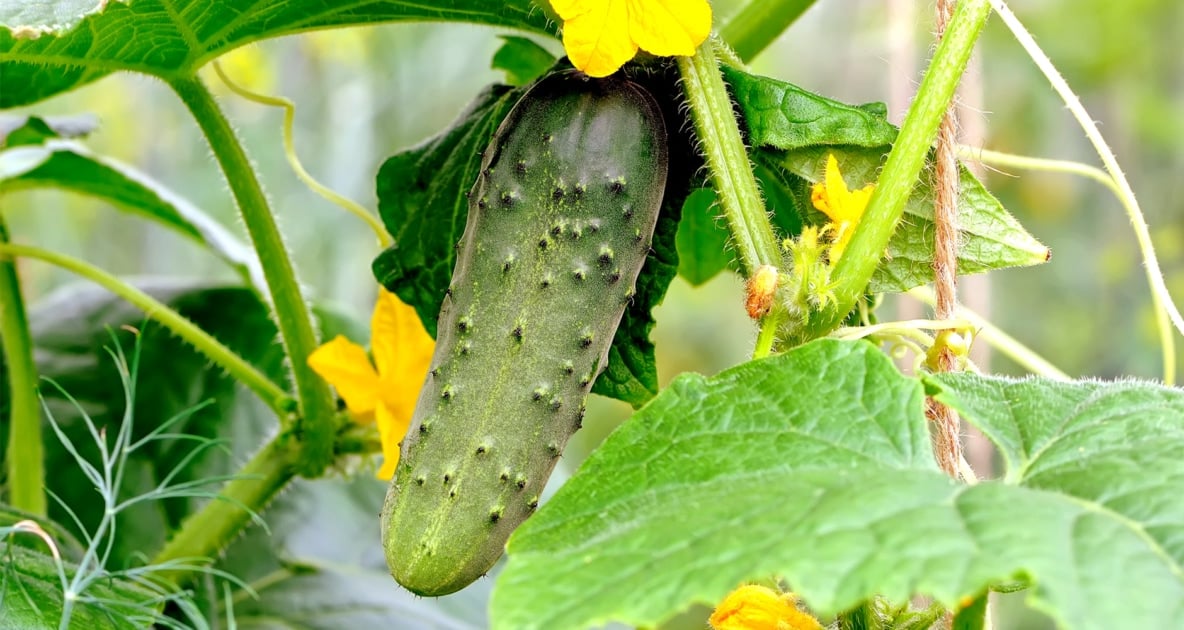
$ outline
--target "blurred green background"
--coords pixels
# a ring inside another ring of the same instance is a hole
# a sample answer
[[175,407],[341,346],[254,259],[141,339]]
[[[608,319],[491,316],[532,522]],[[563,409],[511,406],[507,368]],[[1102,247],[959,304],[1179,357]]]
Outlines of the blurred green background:
[[[275,40],[237,51],[224,60],[225,69],[239,82],[261,92],[281,94],[297,102],[296,146],[306,168],[327,185],[373,209],[375,172],[385,158],[442,130],[483,85],[502,78],[488,67],[500,32],[474,26],[422,24],[323,32]],[[1031,232],[1053,249],[1053,260],[1042,267],[994,273],[988,295],[967,296],[988,305],[993,321],[1073,376],[1159,378],[1161,362],[1153,314],[1136,242],[1117,201],[1099,184],[1063,175],[992,171],[986,184]],[[1114,148],[1143,206],[1173,297],[1184,303],[1184,3],[1178,0],[1030,0],[1014,8],[1076,90]],[[892,120],[899,121],[932,46],[932,3],[909,0],[822,0],[752,64],[754,70],[846,102],[888,101]],[[165,85],[139,76],[119,75],[14,113],[59,114],[95,112],[102,124],[87,142],[96,152],[136,165],[242,234],[226,185],[192,119]],[[280,139],[281,112],[234,97],[206,72],[258,166],[309,295],[367,319],[376,287],[368,266],[379,249],[365,226],[303,187],[285,164]],[[75,255],[120,275],[236,280],[231,270],[194,244],[162,228],[84,198],[47,190],[5,196],[6,214],[14,239]],[[1074,121],[999,19],[988,24],[979,50],[981,99],[962,127],[986,129],[982,146],[999,151],[1100,163]],[[677,279],[657,314],[656,341],[662,382],[687,369],[710,374],[746,359],[756,332],[743,312],[740,280],[728,274],[696,289]],[[596,398],[586,426],[563,459],[572,468],[630,411],[626,405]],[[23,262],[24,289],[31,303],[75,279],[45,264]],[[1038,616],[1011,612],[1014,603],[1004,602],[1002,628],[1046,628]],[[715,0],[716,24],[723,24],[742,2]],[[994,356],[990,367],[998,373],[1023,373],[1006,359]],[[890,302],[881,319],[895,319]],[[555,42],[541,42],[558,54]]]

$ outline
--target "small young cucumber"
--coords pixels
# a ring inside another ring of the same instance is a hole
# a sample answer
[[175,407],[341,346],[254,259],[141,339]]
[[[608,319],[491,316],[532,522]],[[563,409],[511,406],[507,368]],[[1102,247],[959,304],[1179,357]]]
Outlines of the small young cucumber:
[[645,89],[623,78],[592,79],[570,70],[544,76],[525,93],[498,129],[484,155],[481,174],[470,194],[468,218],[451,283],[439,315],[437,346],[382,513],[384,551],[393,577],[406,588],[421,595],[438,596],[458,591],[485,574],[502,554],[509,534],[531,514],[567,440],[580,426],[589,390],[606,361],[610,346],[648,252],[665,187],[668,160],[665,124],[656,101]]

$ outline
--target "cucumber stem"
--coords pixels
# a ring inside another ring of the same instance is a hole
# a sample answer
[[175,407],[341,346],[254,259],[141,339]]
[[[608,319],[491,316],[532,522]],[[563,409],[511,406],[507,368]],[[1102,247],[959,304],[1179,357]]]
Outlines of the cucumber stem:
[[708,40],[701,45],[693,57],[678,57],[679,69],[701,147],[728,227],[746,278],[762,265],[780,266],[781,257],[775,236],[764,208],[745,147],[741,138],[731,99],[724,84],[716,58],[714,41]]
[[[9,503],[16,508],[38,516],[45,516],[47,512],[47,500],[44,488],[45,483],[44,450],[42,439],[38,378],[33,352],[33,344],[14,259],[0,251],[0,342],[7,367],[8,383],[0,383],[0,394],[7,386],[10,411],[9,433],[6,458],[9,490]],[[0,247],[5,247],[9,241],[8,230],[0,212]]]
[[978,37],[991,10],[988,0],[962,0],[957,5],[946,32],[937,48],[886,162],[875,190],[843,256],[836,265],[832,278],[835,282],[833,306],[812,314],[802,341],[824,336],[837,327],[863,294],[903,213],[905,204],[915,186],[933,142],[939,123],[952,99]]
[[294,407],[294,402],[288,394],[247,361],[189,320],[165,304],[114,276],[86,262],[61,254],[30,246],[11,245],[0,242],[0,256],[27,257],[41,260],[67,270],[94,282],[140,309],[151,319],[157,322],[192,346],[211,361],[253,392],[282,419]]
[[273,309],[299,404],[299,435],[305,444],[298,467],[301,475],[312,478],[320,477],[333,458],[333,445],[337,430],[334,401],[327,384],[308,366],[307,359],[318,344],[310,310],[302,295],[293,265],[258,179],[241,143],[207,87],[199,78],[192,76],[171,81],[171,86],[196,119],[224,173],[252,242],[258,254],[270,294]]

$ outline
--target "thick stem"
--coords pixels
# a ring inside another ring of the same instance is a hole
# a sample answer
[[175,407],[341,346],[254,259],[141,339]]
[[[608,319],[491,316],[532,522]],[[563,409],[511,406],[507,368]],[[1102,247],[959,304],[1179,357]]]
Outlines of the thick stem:
[[989,0],[963,0],[958,3],[947,30],[935,53],[884,167],[879,181],[866,210],[844,254],[837,264],[832,278],[836,281],[834,306],[812,316],[805,340],[825,335],[840,323],[865,290],[903,213],[905,203],[916,184],[936,133],[938,125],[953,97],[954,91],[971,55],[975,42],[990,12]]
[[301,460],[299,443],[288,433],[281,433],[265,445],[243,468],[236,479],[228,483],[219,494],[219,498],[211,501],[184,521],[177,532],[153,559],[151,564],[155,565],[176,563],[185,567],[165,571],[157,575],[179,585],[185,584],[199,572],[202,562],[219,554],[292,479],[296,473],[295,466]]
[[695,56],[677,58],[687,99],[696,128],[697,135],[730,233],[746,277],[762,265],[778,266],[781,261],[776,239],[765,211],[747,154],[740,135],[731,100],[720,74],[714,51],[714,43],[709,40],[700,46]]
[[[47,514],[47,501],[45,490],[44,449],[42,439],[38,378],[33,353],[33,345],[14,259],[0,254],[0,344],[3,348],[8,377],[8,384],[0,383],[0,393],[7,386],[9,397],[10,430],[6,455],[9,492],[8,503],[16,508],[41,517]],[[0,213],[0,247],[7,245],[9,237],[3,215]]]
[[814,4],[816,0],[751,0],[720,31],[722,37],[743,61],[748,62],[770,45],[774,41],[809,8]]
[[206,332],[178,313],[149,295],[96,267],[78,259],[30,246],[0,244],[0,254],[39,259],[65,269],[94,282],[140,309],[149,317],[191,345],[199,352],[253,392],[281,418],[291,411],[294,402],[289,395],[248,362]]
[[298,399],[300,416],[298,435],[305,445],[299,465],[299,473],[310,478],[320,476],[331,461],[336,427],[335,407],[327,384],[308,366],[307,358],[317,345],[317,337],[313,327],[311,313],[301,293],[292,263],[274,218],[249,160],[239,140],[208,89],[197,77],[173,80],[171,85],[196,119],[225,175],[262,265],[280,335],[287,357]]

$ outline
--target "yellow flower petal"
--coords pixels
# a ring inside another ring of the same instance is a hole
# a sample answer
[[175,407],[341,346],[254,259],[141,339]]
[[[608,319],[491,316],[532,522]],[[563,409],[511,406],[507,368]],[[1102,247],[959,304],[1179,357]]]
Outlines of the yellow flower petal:
[[833,154],[829,154],[822,182],[814,183],[811,193],[811,199],[814,206],[831,220],[833,244],[831,248],[830,259],[832,264],[838,261],[849,242],[860,220],[874,190],[874,184],[870,184],[858,190],[851,191],[844,180],[836,159]]
[[351,412],[356,416],[373,412],[376,406],[380,390],[380,377],[371,364],[363,348],[340,335],[332,340],[322,345],[309,355],[307,362],[314,371],[329,383],[335,387]]
[[379,404],[376,413],[376,419],[383,455],[383,461],[376,474],[378,478],[388,480],[393,477],[400,457],[400,444],[409,427],[410,415],[404,420],[400,420],[386,404]]
[[[634,57],[638,48],[629,35],[627,4],[625,0],[606,0],[596,1],[586,0],[582,3],[581,12],[564,19],[563,40],[565,49],[573,65],[590,76],[603,77],[611,74]],[[564,14],[556,7],[557,13]]]
[[710,33],[712,14],[708,0],[551,0],[552,7],[564,22],[563,37],[565,49],[573,65],[590,76],[601,77],[611,74],[634,57],[639,47],[658,56],[691,55]]
[[629,0],[629,30],[631,38],[638,47],[656,56],[693,55],[698,45],[702,43],[710,33],[712,18],[711,8],[707,0]]
[[822,626],[815,618],[797,608],[793,594],[782,595],[767,587],[756,585],[744,585],[731,592],[718,606],[709,619],[710,625],[716,630],[821,630]]
[[371,323],[371,350],[377,366],[381,387],[382,400],[397,421],[406,426],[413,414],[420,390],[427,376],[434,349],[434,341],[426,331],[415,310],[384,289],[380,289]]

